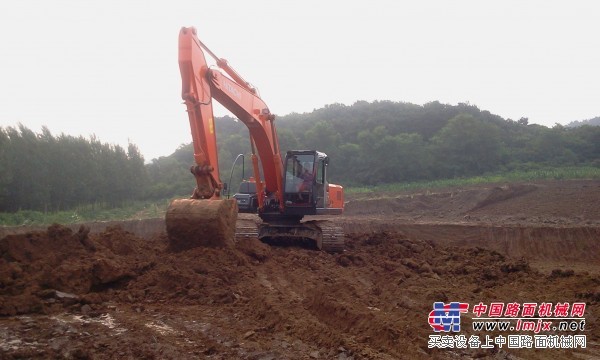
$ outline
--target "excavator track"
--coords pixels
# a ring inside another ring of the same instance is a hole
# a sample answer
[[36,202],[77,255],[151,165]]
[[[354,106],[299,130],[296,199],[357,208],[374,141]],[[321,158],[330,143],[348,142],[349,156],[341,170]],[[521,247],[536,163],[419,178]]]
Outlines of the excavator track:
[[254,216],[247,214],[238,214],[238,218],[236,222],[235,235],[235,241],[238,242],[250,239],[258,239],[258,219]]
[[272,224],[264,223],[258,224],[251,221],[247,221],[241,220],[236,225],[235,241],[239,242],[251,239],[259,239],[268,244],[278,246],[305,246],[310,248],[314,248],[331,253],[338,253],[344,251],[345,243],[345,237],[342,228],[328,221],[310,221],[302,223],[292,224]]
[[258,237],[258,228],[255,224],[255,226],[242,225],[244,226],[237,225],[239,226],[236,226],[235,241],[237,242],[245,240],[254,238],[257,239]]
[[344,251],[345,243],[345,237],[342,228],[331,223],[326,221],[321,221],[323,222],[319,222],[319,226],[322,232],[322,243],[320,249],[327,252],[332,253],[338,253]]

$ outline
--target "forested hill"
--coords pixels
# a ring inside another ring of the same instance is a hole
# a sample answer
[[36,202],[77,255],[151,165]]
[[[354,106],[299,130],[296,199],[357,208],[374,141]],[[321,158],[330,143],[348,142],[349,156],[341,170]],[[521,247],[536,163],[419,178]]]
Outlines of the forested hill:
[[600,126],[600,116],[591,119],[579,121],[575,121],[571,122],[566,125],[568,127],[576,127],[585,125],[596,126]]
[[[303,114],[290,114],[276,119],[282,150],[295,149],[317,149],[326,153],[331,157],[330,176],[332,181],[348,185],[367,185],[396,182],[469,176],[498,171],[530,168],[542,165],[553,166],[589,164],[600,167],[600,127],[583,126],[576,128],[568,128],[558,125],[552,128],[528,123],[526,117],[516,120],[506,119],[468,104],[450,105],[433,102],[423,105],[385,101],[367,102],[361,101],[349,106],[335,104]],[[223,174],[228,174],[234,158],[239,153],[249,153],[248,131],[244,125],[230,117],[217,119],[216,129],[220,145],[220,161]],[[191,145],[180,149],[169,157],[154,160],[149,169],[154,184],[165,183],[165,177],[174,175],[170,172],[160,174],[159,169],[191,158]]]
[[[366,185],[470,176],[509,170],[529,169],[541,166],[600,165],[600,127],[587,125],[571,128],[558,125],[551,128],[528,123],[526,117],[518,120],[505,119],[468,104],[450,105],[433,102],[423,105],[385,101],[368,102],[360,101],[350,106],[335,104],[303,114],[290,114],[276,119],[282,152],[291,149],[317,149],[330,155],[330,181],[346,185]],[[145,166],[136,146],[131,143],[127,149],[103,143],[94,138],[88,139],[63,135],[54,136],[46,129],[39,135],[22,126],[18,128],[0,128],[0,211],[20,209],[64,209],[79,204],[97,202],[114,204],[123,201],[142,199],[159,199],[190,194],[195,183],[188,169],[193,161],[191,145],[182,146],[171,155],[155,159]],[[231,165],[238,153],[249,154],[248,130],[243,124],[230,117],[216,119],[222,180],[228,182]],[[234,187],[240,176],[239,168],[234,175]],[[246,177],[250,165],[246,160]]]

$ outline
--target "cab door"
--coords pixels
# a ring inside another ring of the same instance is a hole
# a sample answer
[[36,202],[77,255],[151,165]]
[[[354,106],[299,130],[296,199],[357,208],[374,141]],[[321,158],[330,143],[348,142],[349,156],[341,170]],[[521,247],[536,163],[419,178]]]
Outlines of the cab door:
[[315,194],[317,187],[317,180],[318,172],[316,167],[314,151],[294,151],[288,153],[286,157],[284,187],[284,206],[286,213],[304,215],[315,214],[317,198]]

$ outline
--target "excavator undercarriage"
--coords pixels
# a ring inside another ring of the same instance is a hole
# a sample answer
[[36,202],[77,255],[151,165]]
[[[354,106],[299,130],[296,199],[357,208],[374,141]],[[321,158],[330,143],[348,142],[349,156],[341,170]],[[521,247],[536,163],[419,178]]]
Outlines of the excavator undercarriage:
[[242,222],[237,225],[235,237],[236,242],[243,241],[252,238],[256,238],[267,244],[275,246],[297,246],[324,251],[332,253],[343,252],[345,243],[344,234],[342,228],[326,220],[313,220],[310,221],[292,224],[282,224],[254,223]]

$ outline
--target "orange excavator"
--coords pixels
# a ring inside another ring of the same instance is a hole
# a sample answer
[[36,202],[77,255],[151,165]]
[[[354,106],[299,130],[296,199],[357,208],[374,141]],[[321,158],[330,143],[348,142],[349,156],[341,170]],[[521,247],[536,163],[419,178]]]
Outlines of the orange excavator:
[[[287,151],[284,160],[281,155],[274,116],[259,95],[257,89],[239,75],[225,60],[218,57],[198,39],[196,29],[183,27],[179,35],[179,65],[182,78],[182,97],[187,108],[193,143],[195,164],[190,169],[196,180],[197,185],[190,199],[176,199],[170,205],[166,214],[166,227],[171,246],[180,250],[201,246],[227,246],[245,237],[255,236],[264,242],[271,244],[308,243],[319,249],[330,252],[342,252],[344,247],[344,237],[341,229],[326,220],[301,221],[307,215],[337,215],[343,212],[344,202],[343,187],[328,182],[327,175],[329,159],[327,155],[315,150]],[[236,227],[238,209],[236,199],[225,199],[224,194],[225,186],[219,175],[218,152],[213,113],[213,98],[237,117],[249,129],[253,177],[258,203],[258,214],[262,221],[254,227]],[[215,59],[217,68],[210,68],[206,62],[205,53]]]

